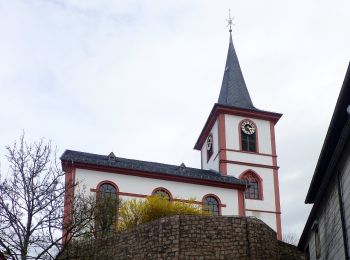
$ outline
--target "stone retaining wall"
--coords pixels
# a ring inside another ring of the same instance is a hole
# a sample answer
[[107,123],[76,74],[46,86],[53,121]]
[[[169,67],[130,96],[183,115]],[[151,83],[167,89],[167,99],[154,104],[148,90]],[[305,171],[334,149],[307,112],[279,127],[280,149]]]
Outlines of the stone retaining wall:
[[252,259],[305,259],[302,253],[295,247],[277,240],[275,232],[263,222],[258,219],[250,217],[229,217],[191,216],[173,216],[144,224],[134,229],[122,232],[111,238],[97,241],[95,240],[87,244],[82,245],[74,252],[69,252],[71,258],[78,254],[82,259]]

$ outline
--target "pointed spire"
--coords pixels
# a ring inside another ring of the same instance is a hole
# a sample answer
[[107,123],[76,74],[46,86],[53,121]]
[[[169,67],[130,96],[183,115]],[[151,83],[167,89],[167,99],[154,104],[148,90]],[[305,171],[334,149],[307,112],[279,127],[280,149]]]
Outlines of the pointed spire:
[[247,88],[244,79],[235,50],[233,44],[231,31],[232,31],[230,26],[230,37],[229,46],[225,68],[222,84],[218,101],[219,104],[236,107],[256,110],[252,102]]

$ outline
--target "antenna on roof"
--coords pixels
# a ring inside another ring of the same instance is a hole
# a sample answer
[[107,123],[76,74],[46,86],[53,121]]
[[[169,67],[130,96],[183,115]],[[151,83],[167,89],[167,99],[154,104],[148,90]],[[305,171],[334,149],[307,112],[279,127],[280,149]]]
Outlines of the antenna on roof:
[[232,30],[232,26],[235,25],[233,23],[233,19],[235,18],[231,18],[230,9],[229,10],[229,18],[225,20],[227,21],[227,26],[229,26],[229,31],[231,34]]

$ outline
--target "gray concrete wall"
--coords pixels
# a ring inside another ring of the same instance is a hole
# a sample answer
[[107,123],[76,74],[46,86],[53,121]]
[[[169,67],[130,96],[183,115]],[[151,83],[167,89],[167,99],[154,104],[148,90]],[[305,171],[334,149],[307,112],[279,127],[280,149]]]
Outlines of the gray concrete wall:
[[[334,169],[332,178],[328,184],[328,188],[325,194],[324,194],[315,218],[319,223],[319,230],[321,245],[321,257],[318,259],[345,259],[342,225],[337,187],[337,175],[338,171],[341,172],[342,191],[344,212],[345,212],[346,225],[348,237],[350,237],[350,141],[342,153],[342,156]],[[314,231],[310,230],[308,240],[310,259],[316,259],[315,238]]]
[[342,183],[343,201],[343,205],[345,216],[346,227],[347,233],[348,238],[350,239],[350,141],[349,141],[346,148],[343,153],[343,157],[339,165],[340,170],[342,174]]

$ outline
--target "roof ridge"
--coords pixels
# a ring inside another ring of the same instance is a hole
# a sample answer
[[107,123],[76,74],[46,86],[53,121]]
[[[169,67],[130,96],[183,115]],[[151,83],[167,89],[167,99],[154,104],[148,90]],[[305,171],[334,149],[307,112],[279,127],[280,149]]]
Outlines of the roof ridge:
[[[123,160],[138,162],[150,163],[159,165],[160,166],[170,166],[178,169],[179,165],[163,163],[158,162],[141,160],[115,156],[116,160],[120,159]],[[87,155],[94,156],[104,157],[107,159],[109,155],[104,155],[93,153],[85,152],[74,150],[66,149],[65,151],[60,158],[61,159],[64,155],[66,152],[70,152]],[[186,169],[194,170],[207,171],[211,171],[212,173],[212,170],[208,170],[192,167],[186,166]]]

